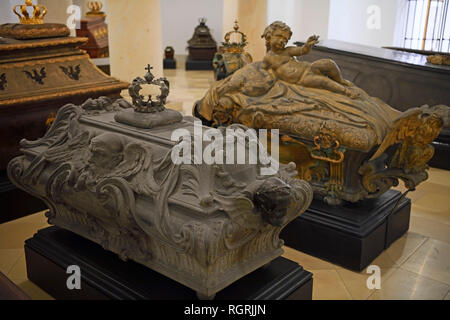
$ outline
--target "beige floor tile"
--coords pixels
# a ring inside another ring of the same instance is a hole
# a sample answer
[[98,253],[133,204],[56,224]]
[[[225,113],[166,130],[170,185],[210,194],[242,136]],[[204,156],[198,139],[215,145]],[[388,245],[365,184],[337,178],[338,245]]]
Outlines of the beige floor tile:
[[415,216],[416,215],[411,215],[410,226],[409,231],[420,234],[431,238],[450,243],[450,225],[444,224],[445,223],[440,223],[433,219],[424,218]]
[[397,269],[388,277],[386,281],[382,281],[380,290],[377,290],[368,298],[372,300],[442,300],[450,289],[450,286],[445,284],[419,275],[402,269]]
[[8,222],[11,225],[23,223],[27,223],[39,225],[43,225],[47,224],[47,218],[45,217],[45,213],[49,210],[45,210],[40,212],[39,212]]
[[[413,203],[419,199],[424,195],[427,194],[428,191],[424,189],[426,185],[426,182],[424,182],[417,187],[416,190],[407,194],[407,198],[411,199],[412,203]],[[405,186],[401,183],[397,187],[393,187],[393,189],[399,191],[403,193],[404,192],[407,190]]]
[[33,300],[55,300],[55,299],[36,285],[32,282],[27,279],[26,279],[16,282],[16,284]]
[[[450,191],[450,178],[446,184],[435,183],[429,179],[423,182],[417,186],[416,190],[407,194],[407,197],[410,198],[413,204],[417,203],[423,197],[427,195],[434,194],[442,195],[443,196],[447,195]],[[407,190],[401,182],[399,186],[392,188],[394,189],[403,192]],[[449,203],[449,199],[444,199],[445,203]]]
[[[385,254],[394,262],[396,266],[402,265],[414,252],[418,250],[419,247],[425,243],[428,238],[425,236],[411,231],[408,232],[400,238],[395,241],[386,251],[385,249]],[[380,265],[381,268],[385,266]],[[371,264],[376,264],[375,262]]]
[[6,275],[10,272],[13,267],[22,255],[24,255],[24,250],[22,249],[0,249],[0,272],[1,272]]
[[450,210],[448,200],[450,193],[450,187],[447,194],[436,194],[438,193],[430,194],[426,194],[416,201],[412,203],[412,212],[415,216],[426,217],[430,219],[434,219],[438,222],[445,223],[450,225]]
[[439,240],[429,239],[401,266],[401,268],[428,278],[436,280],[450,285],[450,244]]
[[[374,273],[367,273],[367,268],[360,272],[356,272],[345,269],[341,269],[337,270],[337,271],[347,290],[351,294],[352,299],[359,300],[366,300],[376,289],[369,289],[367,285],[367,281]],[[381,276],[381,285],[399,268],[380,268]]]
[[289,259],[298,263],[305,269],[309,271],[316,270],[330,270],[337,269],[338,266],[321,259],[308,255],[302,252],[298,251],[286,246],[283,246],[284,252],[283,257]]
[[347,290],[344,284],[336,270],[314,270],[313,275],[313,300],[351,300],[351,295]]
[[27,220],[23,220],[22,222],[16,222],[16,221],[5,223],[0,225],[0,249],[20,249],[24,247],[24,241],[29,238],[30,238],[40,229],[45,226],[41,223],[33,223],[23,222]]
[[427,181],[438,184],[449,186],[450,180],[450,171],[436,168],[430,168],[429,172],[428,170],[429,177]]
[[450,290],[445,297],[444,300],[450,300]]
[[397,267],[397,264],[396,263],[389,254],[385,251],[383,251],[380,255],[373,260],[373,261],[369,264],[378,266],[381,268],[392,268]]
[[23,254],[16,262],[7,274],[7,277],[11,279],[14,283],[16,279],[27,279],[26,263],[25,254]]
[[[440,211],[431,210],[425,209],[416,205],[413,202],[411,212],[411,217],[425,218],[439,224],[444,224],[448,226],[450,226],[450,212]],[[423,197],[428,197],[428,195],[427,195]]]

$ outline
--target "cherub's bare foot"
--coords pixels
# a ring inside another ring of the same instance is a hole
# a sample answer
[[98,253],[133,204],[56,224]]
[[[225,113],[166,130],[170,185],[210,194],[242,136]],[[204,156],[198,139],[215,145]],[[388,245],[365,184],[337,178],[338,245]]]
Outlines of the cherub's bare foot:
[[345,94],[352,99],[356,99],[356,98],[360,97],[360,92],[359,92],[353,88],[349,87],[351,88],[346,88],[345,90]]
[[342,79],[341,85],[342,84],[348,87],[352,87],[354,84],[352,82],[345,79]]

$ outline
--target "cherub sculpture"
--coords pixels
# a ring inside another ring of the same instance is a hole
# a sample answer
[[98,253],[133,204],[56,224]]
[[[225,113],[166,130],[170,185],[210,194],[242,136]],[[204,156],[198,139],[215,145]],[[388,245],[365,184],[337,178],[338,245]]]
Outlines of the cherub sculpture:
[[339,68],[333,60],[329,59],[321,59],[311,63],[304,61],[298,61],[293,57],[305,55],[310,52],[313,46],[318,42],[319,36],[314,35],[309,37],[305,45],[301,47],[286,46],[292,35],[291,28],[281,21],[275,21],[266,28],[262,36],[266,41],[266,45],[267,53],[263,60],[263,68],[273,73],[275,77],[287,82],[313,88],[319,88],[346,95],[352,98],[359,97],[359,92],[350,81],[343,79]]

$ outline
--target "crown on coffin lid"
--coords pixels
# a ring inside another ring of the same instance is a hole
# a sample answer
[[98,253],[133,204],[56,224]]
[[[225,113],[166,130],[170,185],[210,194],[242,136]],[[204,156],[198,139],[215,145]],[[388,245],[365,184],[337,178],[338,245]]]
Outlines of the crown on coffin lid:
[[[13,11],[19,18],[20,23],[23,24],[43,24],[44,22],[44,16],[45,16],[47,12],[47,8],[45,6],[41,5],[33,5],[32,0],[25,0],[25,4],[19,5],[14,6]],[[33,12],[31,17],[29,11],[28,13],[28,8],[33,8]],[[19,7],[20,13],[17,10]]]

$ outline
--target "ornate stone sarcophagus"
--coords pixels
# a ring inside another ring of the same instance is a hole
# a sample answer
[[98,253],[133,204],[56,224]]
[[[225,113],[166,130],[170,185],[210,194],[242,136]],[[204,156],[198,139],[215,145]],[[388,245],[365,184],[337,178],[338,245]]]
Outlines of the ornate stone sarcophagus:
[[299,171],[299,177],[308,181],[313,185],[315,198],[324,199],[328,204],[337,205],[344,201],[356,202],[362,199],[378,197],[397,184],[399,179],[404,180],[408,189],[413,190],[417,184],[427,179],[427,162],[432,158],[434,150],[430,143],[436,138],[444,124],[449,121],[449,107],[443,106],[413,108],[404,112],[397,111],[379,99],[372,97],[349,81],[343,79],[336,63],[328,59],[322,59],[312,63],[295,60],[295,56],[307,54],[319,38],[313,35],[303,47],[284,47],[292,34],[289,27],[281,22],[276,22],[266,28],[264,35],[268,51],[263,61],[248,64],[229,77],[216,83],[206,94],[204,98],[194,105],[193,115],[202,119],[205,124],[217,127],[238,123],[253,128],[279,129],[281,135],[280,162],[295,162]]
[[[312,190],[307,182],[295,179],[296,171],[292,165],[281,167],[278,173],[268,176],[260,176],[261,165],[245,165],[192,163],[175,164],[172,154],[190,145],[197,135],[193,117],[182,117],[180,113],[163,107],[168,91],[168,82],[165,78],[154,79],[149,70],[144,78],[136,78],[130,87],[133,105],[122,99],[114,101],[104,97],[87,101],[81,106],[69,104],[60,109],[52,126],[43,138],[35,141],[21,141],[23,155],[12,160],[8,167],[9,178],[22,189],[44,200],[50,209],[47,215],[50,223],[69,230],[100,244],[106,249],[114,252],[124,259],[131,259],[159,272],[197,291],[199,297],[210,297],[233,282],[281,255],[283,242],[278,236],[283,227],[306,209],[312,200]],[[143,84],[160,85],[161,91],[157,101],[145,100],[139,92]],[[172,132],[177,129],[184,130],[189,138],[178,142],[171,139]]]

